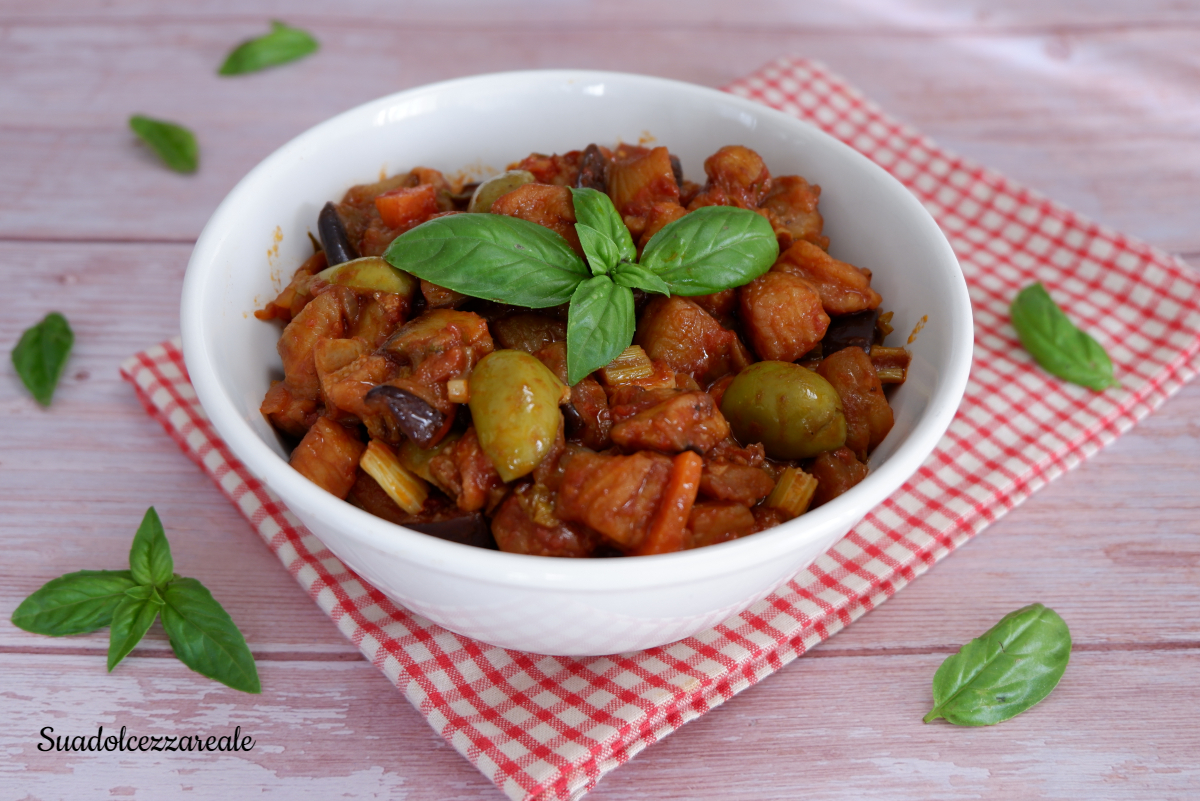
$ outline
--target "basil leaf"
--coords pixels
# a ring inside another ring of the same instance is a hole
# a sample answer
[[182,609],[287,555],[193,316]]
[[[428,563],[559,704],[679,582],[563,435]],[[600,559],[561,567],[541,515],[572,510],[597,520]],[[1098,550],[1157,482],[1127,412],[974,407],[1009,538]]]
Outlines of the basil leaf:
[[697,209],[663,227],[644,248],[640,264],[664,280],[673,294],[687,296],[708,294],[747,283],[770,269],[778,256],[778,243],[770,223],[762,216],[752,211],[733,207],[711,206]]
[[253,72],[299,59],[317,51],[319,46],[316,40],[307,32],[301,29],[290,27],[276,20],[271,23],[272,28],[271,32],[260,37],[243,42],[232,50],[217,73],[223,76],[243,74]]
[[[137,587],[131,589],[113,612],[110,633],[110,640],[107,663],[107,668],[110,673],[115,667],[141,640],[152,625],[163,606],[163,600],[154,588]],[[141,590],[148,590],[148,592],[137,592]]]
[[406,232],[392,242],[383,257],[393,266],[436,284],[474,297],[533,308],[549,307],[568,302],[580,281],[588,277],[589,271],[582,260],[560,235],[532,222],[504,215],[463,213],[432,219]]
[[615,285],[610,277],[602,275],[583,281],[572,296],[568,313],[567,344],[568,383],[573,386],[595,370],[608,364],[630,345],[634,334],[635,322],[633,297],[630,288]]
[[1010,309],[1012,323],[1018,334],[1021,344],[1046,371],[1067,381],[1099,391],[1120,385],[1113,375],[1113,364],[1102,346],[1088,334],[1075,326],[1039,282],[1024,288],[1015,298]]
[[131,572],[135,580],[140,584],[153,586],[164,584],[172,579],[174,566],[170,549],[163,527],[154,507],[150,507],[146,512],[133,540],[129,557]]
[[658,276],[635,264],[623,263],[617,265],[613,275],[614,282],[620,286],[639,289],[657,294],[670,295],[670,290],[664,281]]
[[191,669],[237,690],[249,693],[260,693],[261,687],[255,664],[244,638],[228,614],[199,581],[191,578],[178,578],[169,583],[164,590],[163,623],[176,656]]
[[64,316],[57,312],[51,312],[42,321],[23,332],[21,338],[11,353],[13,366],[27,388],[42,406],[49,406],[55,389],[74,341],[74,335]]
[[940,666],[933,679],[934,708],[923,719],[927,723],[942,717],[954,725],[975,726],[991,725],[1011,718],[1045,698],[1057,685],[1067,666],[1072,645],[1069,630],[1062,618],[1041,604],[1034,604],[1008,614],[980,637],[970,641]]
[[130,127],[138,137],[151,147],[170,169],[182,173],[194,173],[198,166],[198,147],[194,134],[186,128],[176,124],[139,115],[133,115],[129,121]]
[[616,245],[618,256],[616,260],[636,261],[637,252],[629,231],[608,195],[591,188],[571,188],[577,225],[586,225],[606,236]]
[[617,246],[610,238],[593,228],[577,222],[575,229],[578,235],[590,268],[593,275],[604,275],[610,273],[620,260]]
[[128,589],[124,593],[126,597],[142,601],[149,599],[156,591],[156,588],[152,585],[144,585],[140,584]]
[[129,571],[97,571],[83,570],[53,579],[26,598],[13,613],[11,618],[14,625],[28,632],[54,636],[70,635],[91,632],[110,624],[114,610],[124,598],[125,591],[137,585]]

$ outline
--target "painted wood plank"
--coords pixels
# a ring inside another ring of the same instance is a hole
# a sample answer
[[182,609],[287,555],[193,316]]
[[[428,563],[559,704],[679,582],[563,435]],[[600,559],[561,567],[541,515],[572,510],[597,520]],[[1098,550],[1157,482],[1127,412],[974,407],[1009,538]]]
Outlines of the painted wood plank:
[[[751,0],[733,5],[721,0],[617,0],[565,3],[546,0],[515,2],[508,0],[454,0],[433,5],[414,1],[362,0],[338,9],[335,19],[349,23],[399,21],[412,25],[462,28],[567,23],[642,25],[670,24],[685,27],[715,23],[772,29],[791,25],[818,26],[857,31],[870,24],[870,29],[933,33],[959,31],[1041,27],[1085,28],[1180,25],[1200,22],[1200,8],[1174,0],[1070,0],[1048,3],[1035,0],[1010,0],[1000,5],[982,0],[921,0],[900,5],[876,1],[836,4],[799,4],[781,0]],[[33,6],[12,2],[0,3],[0,21],[36,22],[46,24],[95,19],[183,19],[188,20],[237,19],[250,26],[272,16],[302,21],[330,18],[328,5],[315,2],[258,2],[252,9],[234,0],[220,0],[197,6],[168,6],[154,0],[107,3],[102,16],[70,0],[55,0]]]
[[[1060,687],[1034,710],[994,728],[968,729],[920,722],[930,703],[929,682],[943,655],[809,656],[685,727],[604,779],[589,798],[736,799],[791,798],[860,799],[868,796],[933,801],[967,798],[1185,799],[1200,780],[1200,732],[1191,713],[1200,702],[1200,660],[1195,651],[1076,652]],[[372,667],[364,663],[268,661],[260,663],[265,693],[253,698],[211,684],[164,660],[134,655],[99,683],[90,677],[103,671],[103,658],[0,655],[6,681],[0,703],[7,720],[0,741],[8,758],[0,766],[0,783],[34,798],[118,796],[215,799],[278,795],[289,799],[384,798],[412,801],[503,798],[475,770],[439,739]],[[256,741],[248,753],[46,753],[37,751],[42,727],[54,726],[54,734],[91,735],[100,727],[142,735],[198,734],[221,736],[239,726]],[[1147,696],[1156,699],[1156,714],[1145,714]]]
[[[932,801],[955,801],[966,798],[1185,799],[1193,795],[1199,776],[1200,730],[1191,713],[1199,701],[1196,650],[1175,652],[1075,653],[1059,688],[1038,707],[995,727],[968,729],[920,722],[930,705],[929,684],[942,656],[893,656],[860,661],[853,658],[807,658],[684,728],[603,781],[589,798],[600,801],[628,798],[813,798],[852,801],[865,798]],[[1162,715],[1144,715],[1148,695],[1165,701]]]
[[[632,26],[599,39],[585,26],[548,20],[538,26],[504,30],[430,26],[415,37],[402,20],[312,20],[324,47],[317,56],[282,69],[231,81],[213,74],[229,45],[245,35],[242,24],[217,19],[180,22],[156,20],[3,26],[0,73],[9,76],[0,92],[1,181],[16,190],[0,200],[0,238],[193,239],[223,194],[262,157],[311,125],[368,99],[431,81],[517,67],[577,66],[649,73],[710,85],[723,84],[782,54],[819,57],[893,112],[954,149],[988,164],[1099,220],[1174,251],[1200,251],[1200,104],[1194,103],[1200,28],[1187,25],[1063,34],[1052,28],[1025,32],[919,36],[730,28],[714,23],[683,31],[670,26]],[[128,115],[137,111],[176,120],[197,130],[203,150],[201,171],[193,177],[178,176],[158,167],[124,127]]]

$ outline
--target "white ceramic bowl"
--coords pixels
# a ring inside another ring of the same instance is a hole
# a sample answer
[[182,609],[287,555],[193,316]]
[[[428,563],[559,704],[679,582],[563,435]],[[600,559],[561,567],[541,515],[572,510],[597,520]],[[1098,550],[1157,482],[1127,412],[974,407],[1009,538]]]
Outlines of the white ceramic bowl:
[[[198,241],[186,272],[182,302],[182,330],[186,364],[202,405],[230,449],[343,561],[394,601],[452,630],[503,647],[550,654],[593,655],[647,648],[689,636],[751,606],[809,564],[914,473],[945,431],[965,390],[973,338],[969,300],[960,268],[944,236],[918,201],[883,169],[817,129],[767,107],[715,90],[651,77],[583,71],[546,71],[485,75],[421,87],[367,103],[322,123],[282,147],[251,171],[217,208]],[[726,144],[745,144],[761,154],[773,175],[800,174],[822,186],[821,209],[834,256],[871,269],[901,342],[923,315],[929,319],[913,346],[909,379],[892,397],[896,426],[870,459],[871,475],[847,494],[787,524],[732,542],[689,552],[637,558],[578,560],[525,556],[471,548],[407,530],[361,511],[318,488],[289,467],[279,440],[258,410],[271,379],[281,377],[277,326],[252,317],[309,254],[319,209],[353,185],[417,166],[484,175],[534,152],[551,153],[620,141],[662,143],[681,158],[686,176],[703,182],[703,159]]]

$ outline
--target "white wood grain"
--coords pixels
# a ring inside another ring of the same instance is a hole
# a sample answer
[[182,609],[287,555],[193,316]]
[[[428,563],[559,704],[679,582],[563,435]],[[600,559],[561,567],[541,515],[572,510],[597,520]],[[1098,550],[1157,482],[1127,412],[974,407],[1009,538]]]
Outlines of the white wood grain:
[[[803,4],[774,0],[671,2],[369,2],[346,4],[218,1],[188,6],[149,1],[0,3],[0,275],[0,350],[51,308],[68,314],[78,342],[53,408],[40,410],[20,387],[6,358],[0,381],[0,619],[1,797],[46,799],[96,797],[499,799],[501,795],[439,738],[310,601],[228,503],[147,416],[115,370],[124,356],[176,333],[179,288],[191,241],[224,193],[258,160],[303,129],[360,101],[420,83],[489,70],[557,66],[623,69],[718,86],[782,54],[819,57],[889,110],[949,146],[1115,227],[1200,260],[1200,7],[1194,3],[907,0]],[[640,755],[601,783],[592,798],[1161,798],[1192,798],[1200,764],[1200,492],[1200,386],[1191,386],[1117,443],[1041,493],[894,598],[809,655]],[[111,676],[104,672],[104,634],[54,640],[16,631],[7,616],[25,594],[62,571],[122,564],[135,523],[152,503],[165,519],[180,572],[202,578],[235,617],[257,655],[266,691],[253,699],[194,676],[173,660],[159,628]],[[1062,686],[1036,710],[998,727],[973,731],[921,725],[932,672],[945,654],[1008,611],[1034,599],[1052,605],[1069,621],[1078,649]],[[146,730],[243,725],[260,742],[244,756],[46,755],[35,751],[41,725],[87,735],[100,725]],[[283,69],[232,80],[212,74],[230,45],[264,30],[270,16],[310,27],[322,41],[321,54]],[[160,168],[123,127],[134,110],[174,118],[197,129],[203,149],[201,173],[183,178]]]
[[[851,32],[900,31],[929,36],[965,30],[1087,29],[1178,26],[1200,22],[1200,8],[1177,0],[1007,0],[1002,4],[983,0],[908,0],[902,3],[868,0],[821,4],[799,4],[785,0],[746,0],[735,5],[719,0],[610,0],[603,2],[544,0],[448,0],[436,4],[410,0],[357,0],[339,7],[335,18],[348,24],[383,21],[401,22],[409,26],[450,28],[589,25],[674,25],[685,29],[714,24],[774,30],[791,27],[820,27]],[[245,36],[255,35],[264,18],[278,17],[300,22],[330,15],[328,6],[309,0],[270,0],[249,5],[233,0],[212,0],[201,5],[171,5],[151,0],[120,0],[91,5],[73,0],[53,0],[35,5],[7,0],[0,4],[0,19],[54,25],[65,21],[170,19],[187,20],[235,19],[248,26]]]
[[[1200,778],[1200,732],[1191,713],[1200,702],[1200,661],[1193,649],[1176,651],[1074,654],[1060,688],[1034,709],[996,728],[966,729],[920,722],[930,703],[929,682],[941,655],[809,656],[694,722],[604,779],[590,799],[797,798],[918,798],[934,801],[968,798],[1187,799]],[[266,692],[250,698],[195,677],[179,665],[134,654],[100,685],[88,680],[103,669],[103,658],[0,655],[6,678],[38,692],[3,690],[8,712],[0,743],[8,758],[0,766],[0,786],[17,787],[32,798],[92,798],[127,795],[220,799],[267,795],[292,799],[383,798],[410,801],[499,799],[503,797],[448,746],[430,736],[426,725],[375,669],[364,663],[259,662]],[[238,754],[86,753],[38,752],[44,726],[59,734],[117,733],[122,725],[134,735],[228,734],[237,726],[256,740],[252,751]],[[1147,695],[1157,700],[1157,714],[1144,714]]]
[[[588,67],[648,73],[721,86],[781,54],[805,55],[823,60],[889,109],[939,140],[1103,222],[1173,251],[1200,251],[1200,22],[1064,31],[1058,27],[962,30],[918,37],[902,30],[834,31],[818,27],[731,26],[725,23],[614,25],[596,31],[586,24],[514,21],[497,30],[486,22],[459,27],[424,22],[416,28],[394,15],[377,21],[365,15],[346,18],[314,15],[303,20],[323,42],[320,54],[283,69],[233,80],[214,73],[229,45],[255,30],[244,22],[216,16],[176,21],[166,14],[110,22],[105,18],[44,24],[13,21],[1,27],[0,73],[11,76],[0,98],[0,149],[23,154],[0,164],[0,182],[18,190],[0,199],[0,238],[193,239],[216,204],[241,175],[278,146],[319,121],[368,99],[435,80],[518,67]],[[197,130],[204,167],[195,177],[178,176],[156,167],[124,125],[135,111],[176,120]],[[942,29],[941,12],[899,14],[928,31]],[[1130,198],[1130,186],[1154,185],[1155,191]],[[883,5],[869,7],[886,17]]]

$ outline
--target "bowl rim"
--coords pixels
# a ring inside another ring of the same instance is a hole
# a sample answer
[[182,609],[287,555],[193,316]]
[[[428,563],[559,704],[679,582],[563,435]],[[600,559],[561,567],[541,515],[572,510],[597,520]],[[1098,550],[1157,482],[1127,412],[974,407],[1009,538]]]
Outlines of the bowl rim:
[[[185,275],[181,300],[181,328],[185,363],[198,398],[218,435],[250,472],[290,505],[362,544],[448,574],[469,575],[483,582],[525,588],[547,587],[584,593],[686,584],[755,566],[797,549],[792,539],[817,537],[848,520],[850,528],[878,506],[920,468],[949,426],[965,393],[973,352],[973,322],[965,279],[946,236],[916,197],[887,171],[857,151],[808,122],[749,99],[715,89],[664,78],[609,71],[556,69],[487,73],[418,86],[363,103],[311,127],[270,154],[240,180],[217,207],[196,241]],[[629,559],[572,559],[505,553],[442,540],[376,517],[317,487],[271,450],[236,409],[217,376],[207,336],[204,302],[213,286],[205,279],[230,225],[235,225],[240,200],[311,144],[342,127],[376,117],[385,107],[419,98],[499,83],[511,87],[538,84],[558,86],[591,81],[619,81],[708,101],[717,100],[785,126],[801,126],[879,177],[899,202],[913,204],[944,265],[956,303],[948,310],[950,346],[947,371],[906,439],[882,466],[845,494],[797,519],[743,538],[701,549]]]

